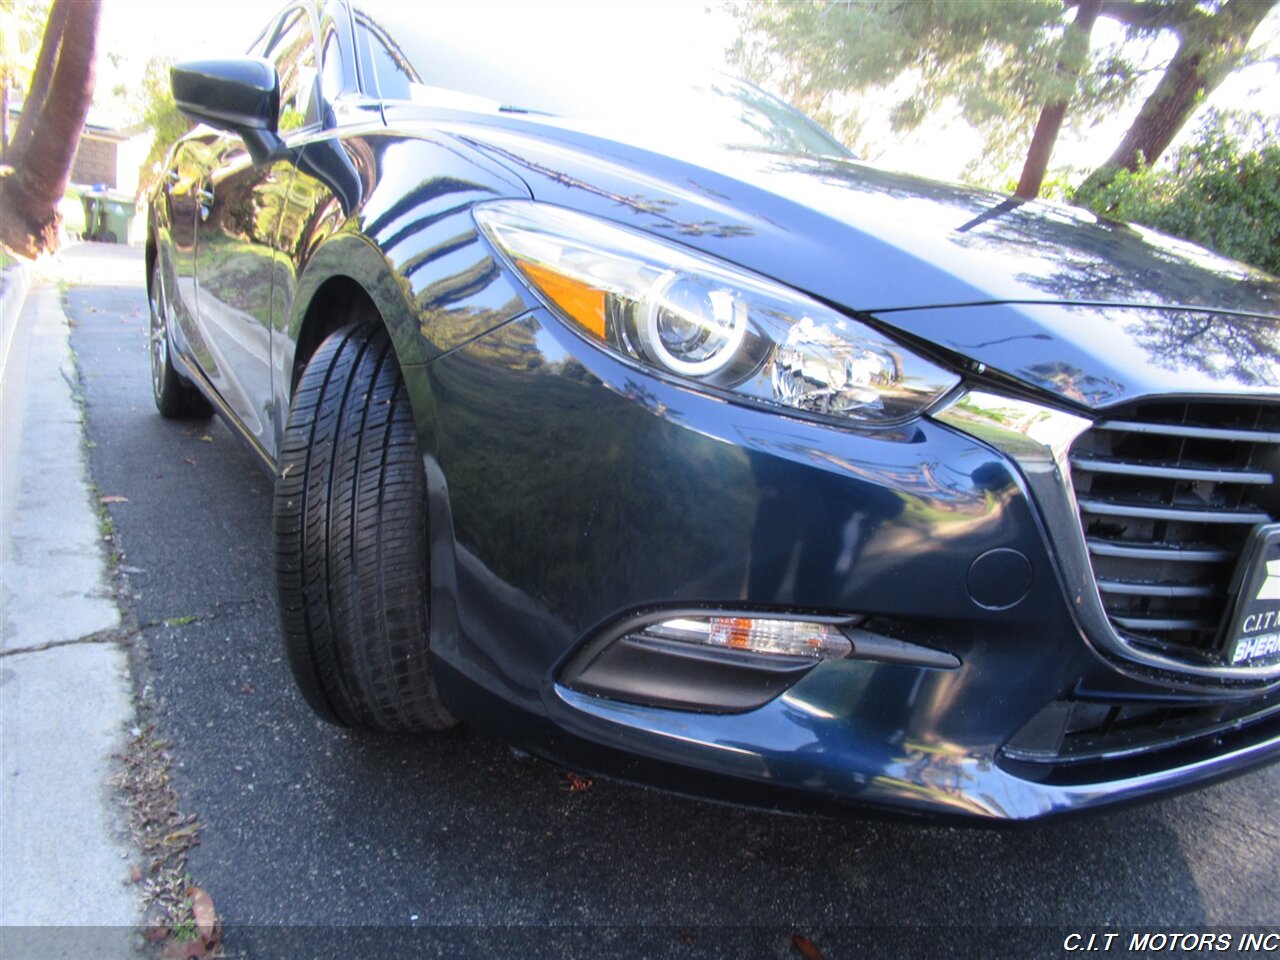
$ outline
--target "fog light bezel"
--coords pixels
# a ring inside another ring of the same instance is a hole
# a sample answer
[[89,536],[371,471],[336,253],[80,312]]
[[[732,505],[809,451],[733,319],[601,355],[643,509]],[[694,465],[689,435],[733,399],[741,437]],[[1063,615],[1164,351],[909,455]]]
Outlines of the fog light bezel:
[[569,656],[557,672],[558,682],[572,690],[640,705],[709,713],[741,713],[762,706],[775,698],[820,664],[837,658],[757,652],[731,647],[643,636],[644,628],[670,620],[722,618],[790,621],[828,625],[845,634],[864,619],[854,615],[834,615],[792,611],[727,609],[703,607],[649,609],[613,622]]

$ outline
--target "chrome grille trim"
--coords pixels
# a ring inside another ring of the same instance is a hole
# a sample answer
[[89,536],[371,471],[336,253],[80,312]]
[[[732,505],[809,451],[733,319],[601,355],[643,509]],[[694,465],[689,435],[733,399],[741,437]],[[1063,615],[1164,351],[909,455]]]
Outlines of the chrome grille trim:
[[[1069,459],[1077,502],[1102,602],[1112,623],[1136,642],[1158,644],[1162,649],[1191,658],[1225,663],[1225,622],[1230,606],[1232,573],[1253,528],[1280,517],[1272,483],[1280,448],[1280,407],[1225,400],[1221,401],[1161,401],[1134,405],[1125,417],[1103,421],[1076,438]],[[1172,560],[1168,548],[1185,554]]]
[[1270,514],[1261,512],[1198,510],[1175,507],[1154,507],[1131,502],[1115,502],[1078,496],[1078,506],[1082,512],[1105,516],[1130,517],[1181,522],[1216,524],[1240,524],[1251,528],[1258,523],[1271,522]]
[[1235,555],[1230,551],[1220,549],[1188,548],[1165,544],[1153,544],[1145,546],[1136,546],[1112,542],[1089,539],[1087,545],[1089,552],[1094,555],[1153,560],[1164,562],[1183,562],[1214,563],[1232,561]]
[[1110,420],[1098,422],[1093,429],[1135,433],[1141,433],[1179,437],[1240,442],[1280,443],[1280,432],[1208,427],[1177,424],[1134,421],[1119,421]]
[[1224,596],[1221,592],[1210,586],[1198,584],[1156,584],[1138,581],[1128,581],[1104,579],[1098,578],[1098,589],[1104,593],[1111,593],[1135,596],[1161,597],[1165,598],[1194,597],[1204,598]]
[[1081,457],[1072,459],[1073,466],[1096,473],[1109,473],[1165,479],[1236,483],[1266,485],[1274,482],[1273,474],[1264,471],[1216,469],[1197,467],[1171,467],[1163,465],[1109,460],[1092,457]]
[[[1160,671],[1174,689],[1203,690],[1208,682],[1219,695],[1251,696],[1251,686],[1221,686],[1224,681],[1263,683],[1280,678],[1280,663],[1267,666],[1233,666],[1155,639],[1144,641],[1133,634],[1145,629],[1174,630],[1204,625],[1203,618],[1185,614],[1141,617],[1108,615],[1094,571],[1096,557],[1111,551],[1112,555],[1151,560],[1173,559],[1183,565],[1217,564],[1230,575],[1239,552],[1213,543],[1166,542],[1165,538],[1132,545],[1093,537],[1087,542],[1068,455],[1080,435],[1132,422],[1127,418],[1096,423],[1059,409],[973,389],[931,415],[933,419],[965,433],[1007,455],[1020,469],[1030,497],[1039,508],[1068,598],[1086,638],[1100,650],[1124,661]],[[1280,442],[1280,430],[1243,430],[1206,428],[1199,440],[1229,440],[1239,433],[1267,443],[1274,435]],[[1159,424],[1140,432],[1173,437],[1190,437],[1186,429]],[[1248,535],[1248,525],[1217,524],[1211,528]],[[1273,408],[1280,424],[1280,404]],[[1169,549],[1176,557],[1163,555]]]

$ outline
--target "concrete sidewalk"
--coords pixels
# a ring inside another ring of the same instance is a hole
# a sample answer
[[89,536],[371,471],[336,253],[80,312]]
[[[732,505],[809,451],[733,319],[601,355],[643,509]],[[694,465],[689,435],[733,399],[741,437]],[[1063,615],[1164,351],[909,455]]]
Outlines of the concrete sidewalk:
[[58,281],[118,278],[137,285],[136,251],[128,263],[109,247],[76,244],[37,270],[16,323],[6,324],[0,388],[0,777],[0,955],[17,960],[94,956],[132,956],[142,915],[138,889],[128,883],[130,860],[137,855],[127,836],[124,813],[107,782],[135,720],[128,661],[119,631],[120,613],[112,597],[96,497],[90,482],[67,322],[61,307]]

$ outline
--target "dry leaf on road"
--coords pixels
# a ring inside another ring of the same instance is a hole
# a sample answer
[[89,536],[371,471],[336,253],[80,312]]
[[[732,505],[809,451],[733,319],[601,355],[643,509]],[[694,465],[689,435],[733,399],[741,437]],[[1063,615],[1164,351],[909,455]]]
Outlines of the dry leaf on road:
[[791,938],[792,947],[806,960],[825,960],[824,955],[817,945],[809,938],[795,931]]
[[198,936],[211,949],[215,947],[220,936],[219,923],[211,896],[201,888],[192,886],[186,889],[187,896],[191,897],[193,914]]

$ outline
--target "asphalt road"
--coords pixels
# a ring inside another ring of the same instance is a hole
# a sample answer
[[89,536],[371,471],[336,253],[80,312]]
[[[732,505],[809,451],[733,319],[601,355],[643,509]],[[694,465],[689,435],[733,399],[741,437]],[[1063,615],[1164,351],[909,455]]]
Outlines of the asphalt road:
[[[910,943],[913,955],[1057,955],[1056,942],[1026,925],[1064,925],[1087,932],[1104,923],[1162,930],[1196,925],[1280,923],[1280,765],[1184,796],[1088,819],[999,832],[890,823],[804,819],[720,807],[608,782],[572,792],[560,773],[467,730],[429,739],[384,739],[347,732],[315,720],[292,685],[278,638],[270,559],[270,479],[220,422],[170,423],[157,415],[150,396],[144,292],[133,288],[77,287],[65,295],[87,404],[92,472],[100,493],[128,498],[110,507],[123,557],[122,603],[138,624],[138,679],[173,745],[182,804],[204,824],[191,867],[224,919],[230,956],[798,956],[791,932],[808,936],[827,957],[887,955]],[[952,930],[856,928],[860,924],[949,925]]]

